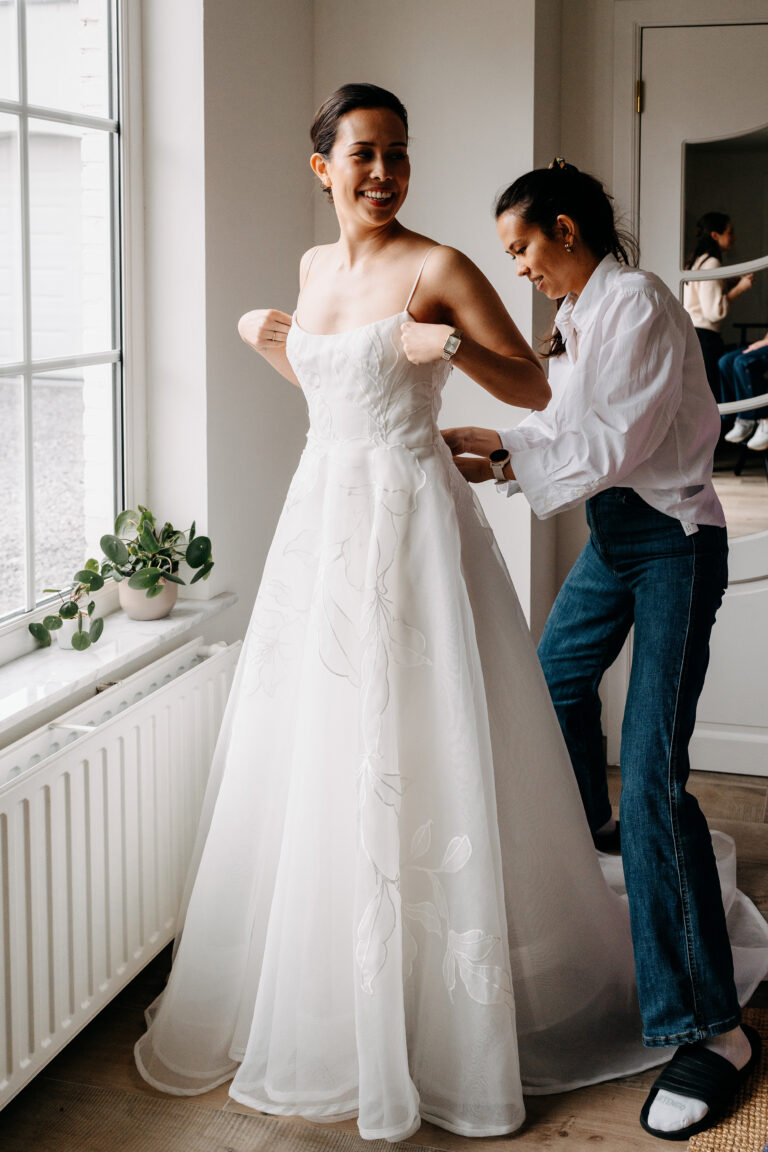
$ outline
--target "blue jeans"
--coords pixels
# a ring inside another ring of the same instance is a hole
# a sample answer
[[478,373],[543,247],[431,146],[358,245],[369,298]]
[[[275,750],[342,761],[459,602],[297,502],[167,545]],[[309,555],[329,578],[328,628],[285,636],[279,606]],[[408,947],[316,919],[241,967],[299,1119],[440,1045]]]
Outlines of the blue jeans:
[[710,632],[728,580],[726,530],[706,525],[687,537],[680,522],[653,509],[630,488],[611,488],[586,503],[591,536],[556,599],[539,645],[539,656],[571,758],[591,828],[595,831],[611,817],[597,686],[634,625],[632,664],[621,737],[621,839],[645,1045],[679,1045],[730,1030],[740,1022],[731,951],[710,835],[696,799],[685,790],[689,771],[688,746],[708,662]]
[[[721,397],[723,401],[742,400],[748,401],[755,396],[768,391],[768,347],[763,347],[749,352],[742,348],[727,353],[720,357],[718,364],[721,384]],[[747,420],[755,420],[768,415],[768,409],[752,410],[745,410],[738,413],[741,418]]]
[[716,401],[720,403],[720,379],[718,367],[718,362],[724,351],[725,347],[724,342],[720,333],[709,329],[695,328],[703,356],[707,378]]

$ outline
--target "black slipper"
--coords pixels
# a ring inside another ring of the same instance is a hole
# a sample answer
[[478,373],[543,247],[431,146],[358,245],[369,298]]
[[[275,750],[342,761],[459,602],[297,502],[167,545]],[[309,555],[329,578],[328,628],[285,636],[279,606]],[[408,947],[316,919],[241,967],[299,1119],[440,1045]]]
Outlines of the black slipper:
[[[762,1046],[759,1034],[750,1025],[741,1025],[751,1045],[752,1054],[747,1064],[740,1071],[728,1060],[704,1047],[701,1042],[679,1048],[654,1082],[640,1114],[640,1123],[644,1130],[661,1139],[681,1141],[713,1127],[733,1103],[736,1093],[759,1062]],[[647,1122],[650,1109],[659,1091],[665,1089],[679,1095],[700,1100],[708,1105],[709,1111],[700,1121],[675,1131],[665,1131],[652,1128]]]
[[592,833],[593,843],[598,850],[609,854],[619,854],[621,850],[620,821],[617,819],[615,827],[612,831],[604,833]]

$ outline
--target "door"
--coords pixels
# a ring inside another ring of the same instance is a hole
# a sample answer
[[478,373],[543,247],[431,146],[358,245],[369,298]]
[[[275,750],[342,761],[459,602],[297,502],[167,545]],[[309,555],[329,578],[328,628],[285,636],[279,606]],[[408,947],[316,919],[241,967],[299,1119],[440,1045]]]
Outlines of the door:
[[[639,230],[642,266],[660,275],[678,296],[682,292],[684,252],[690,246],[696,217],[709,210],[723,211],[733,219],[737,241],[731,275],[747,269],[756,271],[753,289],[742,297],[722,332],[728,343],[750,342],[768,330],[768,21],[749,24],[643,28],[641,41],[642,115],[640,119]],[[752,465],[749,495],[757,520],[737,528],[736,504],[729,505],[727,487],[736,479],[727,466],[714,476],[729,519],[730,585],[713,631],[710,669],[700,703],[691,754],[694,769],[768,775],[768,480],[753,452],[747,453],[747,465]],[[762,327],[736,330],[733,318]]]

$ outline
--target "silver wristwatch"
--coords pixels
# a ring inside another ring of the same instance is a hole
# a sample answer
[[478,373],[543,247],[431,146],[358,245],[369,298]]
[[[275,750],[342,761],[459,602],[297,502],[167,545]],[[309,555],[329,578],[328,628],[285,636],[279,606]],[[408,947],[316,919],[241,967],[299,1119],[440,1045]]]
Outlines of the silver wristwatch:
[[504,448],[499,448],[490,453],[489,458],[493,475],[497,483],[502,482],[506,482],[507,478],[504,474],[504,469],[510,461],[510,454],[508,450]]
[[454,329],[447,339],[443,348],[442,357],[445,360],[450,361],[457,351],[463,337],[463,333],[458,329]]

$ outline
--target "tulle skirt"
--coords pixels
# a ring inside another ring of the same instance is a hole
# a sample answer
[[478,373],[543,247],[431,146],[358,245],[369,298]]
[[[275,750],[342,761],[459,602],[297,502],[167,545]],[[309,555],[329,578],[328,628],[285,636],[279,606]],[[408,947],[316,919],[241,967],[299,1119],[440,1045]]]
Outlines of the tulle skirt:
[[[196,1095],[232,1077],[232,1097],[263,1112],[330,1121],[356,1115],[364,1138],[406,1139],[424,1118],[467,1137],[512,1132],[524,1118],[523,1092],[556,1092],[645,1068],[668,1057],[664,1050],[643,1048],[620,863],[595,853],[566,751],[517,596],[486,520],[441,443],[414,449],[348,444],[329,450],[310,438],[273,540],[218,743],[182,916],[183,930],[167,988],[150,1012],[151,1025],[136,1047],[138,1068],[149,1083],[168,1093]],[[741,999],[747,998],[768,967],[764,924],[753,906],[734,890],[732,842],[720,837],[718,847],[736,949]]]

